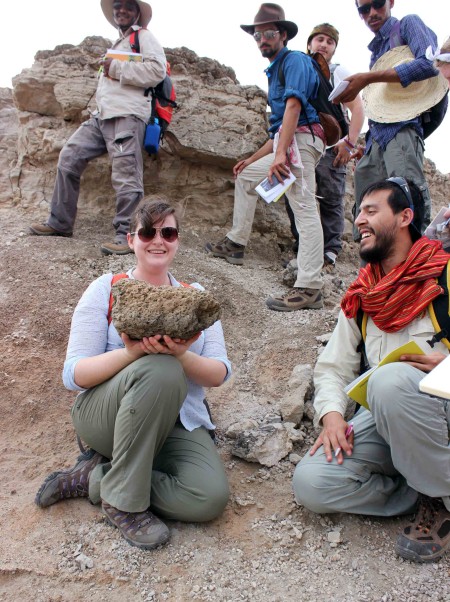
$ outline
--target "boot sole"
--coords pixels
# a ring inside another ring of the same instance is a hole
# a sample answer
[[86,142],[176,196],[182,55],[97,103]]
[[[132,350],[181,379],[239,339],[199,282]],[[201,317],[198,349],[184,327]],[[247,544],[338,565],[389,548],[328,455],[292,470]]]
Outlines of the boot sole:
[[433,554],[422,556],[415,551],[398,543],[395,545],[395,550],[398,555],[404,559],[412,561],[416,563],[423,563],[434,562],[442,557],[446,552],[447,548],[441,549],[437,552]]
[[101,247],[100,249],[102,254],[105,255],[124,255],[131,254],[134,252],[130,249],[131,250],[121,251],[114,251]]
[[46,237],[53,236],[66,237],[68,238],[73,236],[73,233],[65,233],[54,231],[56,232],[49,232],[47,233],[41,232],[31,227],[29,227],[29,231],[34,235],[41,236],[48,236]]
[[149,550],[154,549],[161,545],[164,545],[170,538],[170,532],[168,532],[166,537],[158,542],[153,544],[143,544],[135,541],[127,537],[120,528],[116,525],[114,523],[106,513],[102,510],[103,514],[110,525],[115,528],[118,529],[122,537],[126,540],[129,545],[142,549]]

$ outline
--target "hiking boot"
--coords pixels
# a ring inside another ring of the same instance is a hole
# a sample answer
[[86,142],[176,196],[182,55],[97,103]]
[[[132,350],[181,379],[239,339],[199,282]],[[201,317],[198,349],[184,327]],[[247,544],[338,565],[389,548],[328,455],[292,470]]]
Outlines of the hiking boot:
[[277,311],[292,311],[304,309],[319,309],[323,307],[323,301],[320,289],[298,288],[293,288],[286,294],[281,293],[277,295],[270,296],[266,301],[266,305],[271,309]]
[[47,507],[61,500],[82,497],[88,497],[89,493],[89,478],[92,471],[97,465],[109,461],[98,453],[91,449],[89,449],[80,454],[75,465],[71,469],[53,472],[47,477],[35,496],[35,503],[42,508]]
[[124,255],[132,253],[133,251],[125,241],[125,243],[117,242],[106,242],[101,245],[100,250],[103,255],[113,255],[111,254]]
[[217,243],[208,242],[205,246],[206,251],[216,257],[224,258],[228,263],[236,265],[243,265],[244,261],[244,256],[245,246],[233,242],[233,241],[226,237]]
[[425,562],[432,562],[443,556],[446,550],[450,549],[450,513],[445,507],[441,499],[422,496],[419,507],[413,522],[404,529],[402,533],[398,536],[396,544],[396,551],[398,555],[405,559],[420,563]]
[[331,252],[326,252],[324,255],[324,261],[322,271],[329,274],[334,272],[335,271],[337,255],[335,253]]
[[170,532],[167,526],[159,519],[149,511],[139,512],[134,513],[121,511],[102,501],[102,510],[108,521],[111,525],[119,529],[120,533],[129,544],[144,549],[152,549],[167,542],[170,536]]
[[67,232],[61,232],[56,230],[45,223],[41,224],[32,224],[29,228],[30,232],[35,235],[40,236],[55,236],[68,237],[72,237],[73,233],[71,232],[65,233]]

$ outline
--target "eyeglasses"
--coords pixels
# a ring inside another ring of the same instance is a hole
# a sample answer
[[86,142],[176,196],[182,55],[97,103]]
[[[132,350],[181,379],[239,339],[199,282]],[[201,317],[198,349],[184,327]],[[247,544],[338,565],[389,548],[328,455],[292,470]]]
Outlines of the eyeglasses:
[[[131,11],[138,10],[138,6],[134,0],[132,1],[123,2],[123,8],[129,11]],[[122,7],[122,3],[115,1],[117,2],[113,2],[113,10],[120,10]]]
[[414,205],[411,194],[410,189],[406,181],[403,177],[392,177],[387,179],[388,182],[391,182],[400,188],[408,201],[409,207],[414,213]]
[[267,40],[274,39],[276,35],[280,31],[276,30],[265,30],[267,31],[260,32],[254,31],[253,36],[256,41],[260,41],[263,37]]
[[177,228],[173,227],[154,227],[146,228],[142,227],[137,231],[129,233],[132,237],[137,234],[142,243],[148,243],[152,241],[156,236],[157,232],[159,232],[161,237],[168,242],[173,242],[178,239],[179,234]]
[[367,15],[369,14],[371,9],[373,8],[376,10],[378,10],[385,6],[386,0],[372,0],[372,1],[357,7],[360,15]]

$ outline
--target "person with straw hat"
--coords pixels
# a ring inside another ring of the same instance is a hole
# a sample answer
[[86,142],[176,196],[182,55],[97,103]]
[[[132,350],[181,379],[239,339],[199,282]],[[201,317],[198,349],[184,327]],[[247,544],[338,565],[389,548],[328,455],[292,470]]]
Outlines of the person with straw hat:
[[[126,241],[130,220],[134,210],[143,196],[143,163],[142,150],[146,125],[151,115],[151,95],[144,96],[145,89],[155,86],[163,80],[166,74],[166,59],[163,49],[152,33],[146,29],[152,17],[152,7],[141,0],[101,0],[101,8],[107,20],[118,31],[119,37],[112,47],[119,56],[115,58],[105,57],[102,62],[96,95],[97,109],[88,121],[84,122],[69,139],[60,154],[49,216],[44,224],[39,223],[31,225],[30,230],[33,235],[72,237],[76,216],[81,176],[90,161],[94,158],[108,153],[112,166],[112,185],[116,194],[116,212],[113,221],[115,240],[101,244],[101,253],[106,254],[124,254],[132,252]],[[132,36],[134,32],[139,38],[141,61],[121,60],[120,53],[132,53]]]
[[234,211],[232,230],[218,243],[208,242],[205,247],[208,253],[236,265],[243,265],[245,248],[250,237],[258,196],[254,188],[266,177],[283,181],[291,170],[296,179],[286,194],[295,217],[295,222],[300,238],[300,247],[298,255],[298,277],[291,291],[270,295],[265,302],[271,310],[287,312],[306,309],[317,309],[323,307],[322,293],[323,237],[315,196],[315,167],[323,154],[325,146],[325,135],[317,113],[307,99],[316,97],[319,84],[311,59],[304,53],[288,51],[287,42],[294,38],[298,31],[297,25],[291,21],[286,20],[284,10],[277,4],[263,3],[251,24],[240,26],[247,33],[252,35],[262,55],[270,63],[266,71],[269,83],[268,101],[271,108],[269,140],[250,157],[240,160],[234,167],[233,171],[236,178]]
[[[423,169],[424,153],[424,132],[420,114],[434,106],[446,93],[437,77],[438,71],[425,55],[427,47],[437,48],[437,37],[417,15],[407,15],[400,21],[390,14],[396,0],[354,0],[361,18],[375,36],[368,47],[371,52],[370,71],[356,74],[346,78],[349,82],[348,88],[333,102],[349,102],[364,88],[363,98],[366,114],[369,118],[369,130],[367,134],[365,154],[355,168],[355,212],[357,216],[362,191],[369,185],[381,178],[400,176],[409,178],[418,185],[425,197],[426,215],[423,226],[427,227],[431,216],[431,204],[429,192]],[[359,232],[354,227],[354,238],[358,240]],[[415,87],[420,86],[420,93]]]

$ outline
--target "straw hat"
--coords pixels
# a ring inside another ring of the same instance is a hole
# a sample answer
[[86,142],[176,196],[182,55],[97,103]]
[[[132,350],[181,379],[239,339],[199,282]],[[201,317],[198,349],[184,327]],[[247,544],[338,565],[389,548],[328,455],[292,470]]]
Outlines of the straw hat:
[[[448,89],[448,84],[445,78],[441,74],[437,76],[413,83],[404,88],[400,83],[386,83],[382,82],[369,84],[363,91],[363,102],[366,115],[370,119],[379,123],[396,123],[413,119],[432,107],[444,97]],[[380,71],[398,66],[416,60],[408,46],[398,46],[387,52],[379,58],[373,66],[371,71]]]
[[241,25],[240,27],[246,32],[252,35],[255,31],[255,26],[260,25],[264,25],[269,23],[273,23],[276,25],[280,25],[286,29],[287,35],[287,39],[290,40],[296,36],[298,32],[298,26],[294,23],[285,19],[285,14],[283,8],[277,4],[269,3],[262,3],[260,8],[254,19],[254,23],[250,25]]
[[[152,10],[151,6],[147,3],[140,0],[135,0],[138,6],[139,6],[140,16],[138,21],[138,25],[142,27],[147,27],[152,17]],[[114,0],[101,0],[101,7],[104,14],[106,18],[114,28],[117,28],[117,25],[114,20],[113,13],[113,4]]]

